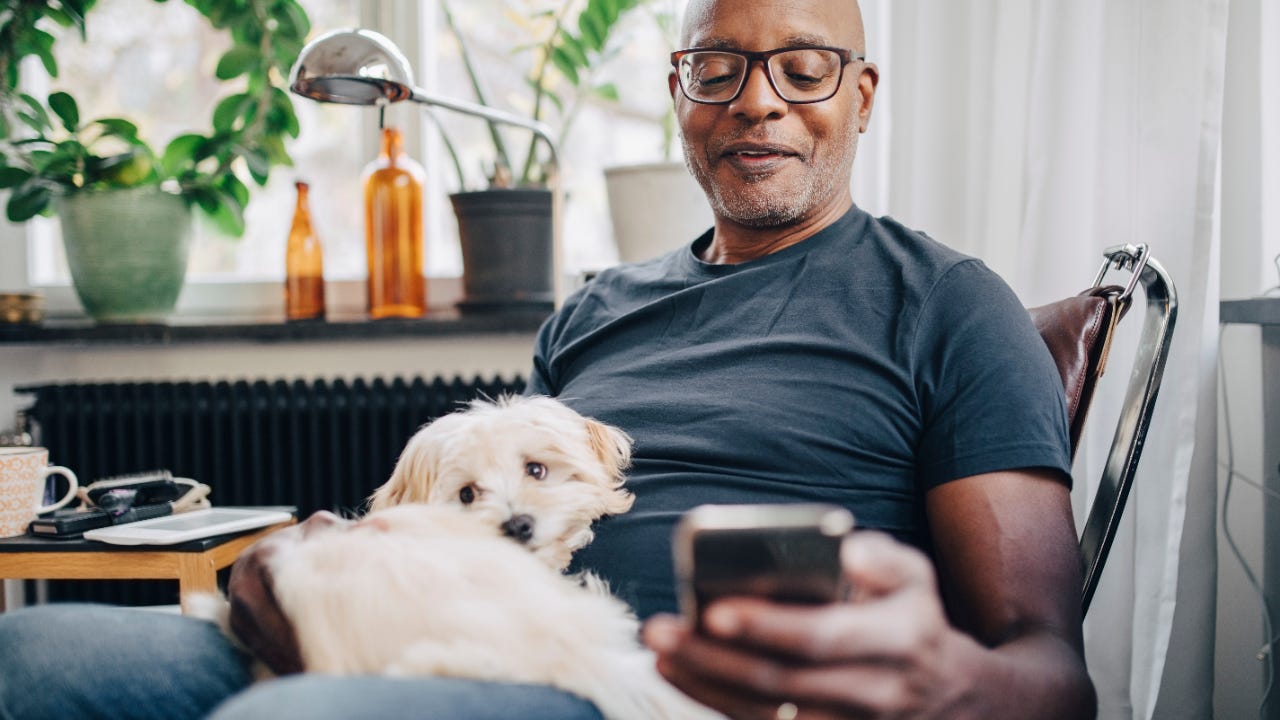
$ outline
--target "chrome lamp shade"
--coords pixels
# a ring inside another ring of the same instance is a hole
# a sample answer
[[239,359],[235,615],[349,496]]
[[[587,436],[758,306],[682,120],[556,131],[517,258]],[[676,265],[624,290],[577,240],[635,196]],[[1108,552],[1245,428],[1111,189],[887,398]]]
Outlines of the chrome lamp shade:
[[383,102],[394,102],[412,98],[414,82],[411,67],[403,54],[384,36],[367,30],[353,29],[333,31],[320,36],[305,46],[293,68],[289,87],[294,93],[322,102],[358,105],[371,105]]

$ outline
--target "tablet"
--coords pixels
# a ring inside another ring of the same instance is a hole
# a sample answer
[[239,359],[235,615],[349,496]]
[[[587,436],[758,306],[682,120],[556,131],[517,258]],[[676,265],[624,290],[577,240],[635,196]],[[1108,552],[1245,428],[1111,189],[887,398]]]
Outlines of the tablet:
[[216,508],[212,508],[85,531],[84,538],[119,545],[170,545],[208,537],[255,529],[291,520],[294,516],[286,510],[246,508]]

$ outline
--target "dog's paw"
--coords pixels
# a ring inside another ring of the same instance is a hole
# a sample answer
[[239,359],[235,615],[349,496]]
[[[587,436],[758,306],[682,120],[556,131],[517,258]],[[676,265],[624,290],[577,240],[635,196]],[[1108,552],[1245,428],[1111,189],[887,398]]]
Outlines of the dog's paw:
[[183,601],[183,613],[188,616],[212,622],[230,637],[229,621],[230,609],[230,604],[222,594],[211,592],[200,592],[188,595]]

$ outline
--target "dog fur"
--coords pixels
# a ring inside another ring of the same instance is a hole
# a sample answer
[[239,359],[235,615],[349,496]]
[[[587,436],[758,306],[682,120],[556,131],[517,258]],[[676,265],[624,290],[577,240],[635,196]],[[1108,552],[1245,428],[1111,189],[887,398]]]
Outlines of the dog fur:
[[320,528],[308,530],[304,541],[282,547],[270,560],[276,598],[296,629],[299,649],[307,671],[344,675],[375,673],[396,676],[431,675],[550,685],[588,699],[610,720],[700,719],[721,717],[678,692],[656,673],[651,654],[638,643],[638,622],[625,603],[583,585],[547,566],[474,513],[453,505],[407,504],[374,511],[358,521],[319,517]]
[[[433,675],[550,685],[588,699],[610,720],[702,720],[722,717],[685,696],[657,675],[651,654],[638,643],[639,624],[633,613],[590,573],[575,578],[562,574],[574,552],[592,540],[591,523],[605,515],[627,512],[635,499],[622,487],[632,445],[623,431],[582,416],[553,398],[510,397],[476,403],[421,428],[407,444],[389,481],[371,495],[368,514],[356,521],[318,512],[299,528],[302,540],[278,546],[268,560],[275,598],[294,628],[303,665],[308,672],[339,674]],[[199,612],[228,628],[226,602],[217,607],[198,602]]]
[[631,439],[621,430],[581,415],[551,397],[501,397],[495,401],[474,401],[466,410],[441,417],[418,431],[408,442],[388,482],[370,497],[371,512],[405,503],[453,504],[483,518],[522,542],[530,552],[556,570],[567,568],[573,553],[593,539],[592,523],[603,516],[627,512],[635,499],[623,488],[624,472],[630,463]]

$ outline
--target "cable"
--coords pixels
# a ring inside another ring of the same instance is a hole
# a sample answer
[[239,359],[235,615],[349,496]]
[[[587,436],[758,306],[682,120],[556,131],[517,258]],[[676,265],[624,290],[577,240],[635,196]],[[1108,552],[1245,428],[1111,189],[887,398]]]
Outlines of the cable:
[[[1225,366],[1219,353],[1219,374],[1221,386],[1221,401],[1223,413],[1223,424],[1226,437],[1226,477],[1222,505],[1220,511],[1223,534],[1233,555],[1240,565],[1248,581],[1260,600],[1263,612],[1264,638],[1268,638],[1267,643],[1260,648],[1255,657],[1264,664],[1264,671],[1267,678],[1258,708],[1258,715],[1261,720],[1273,687],[1273,674],[1274,662],[1272,649],[1280,639],[1280,635],[1274,635],[1270,605],[1263,589],[1239,548],[1230,530],[1228,510],[1234,478],[1239,477],[1250,485],[1264,489],[1269,494],[1276,494],[1235,471],[1229,404]],[[1220,325],[1218,346],[1221,350],[1225,325]]]

